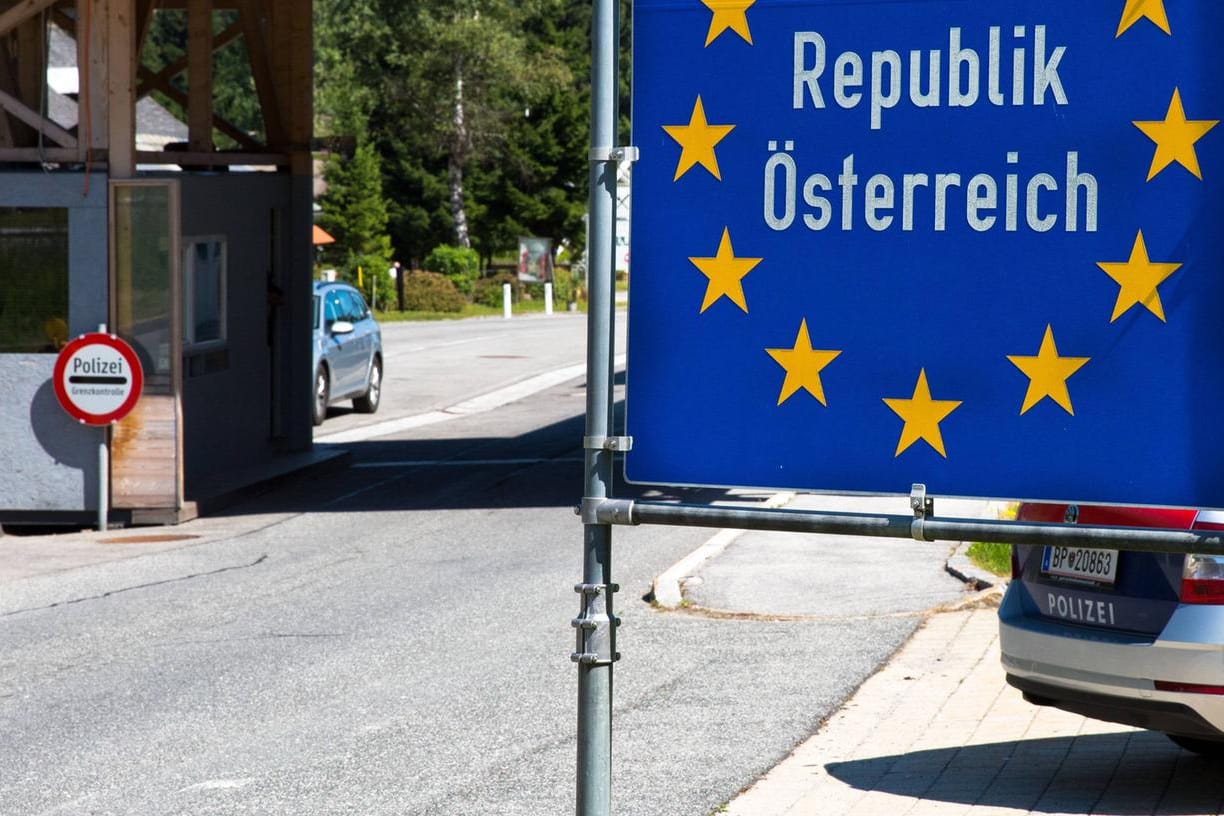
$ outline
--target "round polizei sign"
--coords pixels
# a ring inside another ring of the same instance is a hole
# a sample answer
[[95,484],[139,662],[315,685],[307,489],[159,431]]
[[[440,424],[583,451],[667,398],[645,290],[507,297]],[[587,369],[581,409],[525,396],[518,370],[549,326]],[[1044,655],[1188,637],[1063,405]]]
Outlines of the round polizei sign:
[[143,372],[138,358],[130,345],[116,336],[102,333],[91,333],[80,336],[67,344],[57,358],[53,376],[54,390],[61,405],[67,413],[80,422],[91,425],[108,425],[120,420],[132,410],[140,396],[143,384]]

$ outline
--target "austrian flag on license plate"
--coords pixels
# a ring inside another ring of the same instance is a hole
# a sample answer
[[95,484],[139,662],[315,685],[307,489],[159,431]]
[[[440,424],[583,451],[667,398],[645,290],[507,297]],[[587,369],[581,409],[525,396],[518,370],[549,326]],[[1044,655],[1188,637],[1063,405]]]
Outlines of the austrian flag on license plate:
[[1043,574],[1086,580],[1112,585],[1116,578],[1118,555],[1118,550],[1055,546],[1046,546],[1043,553],[1041,569]]

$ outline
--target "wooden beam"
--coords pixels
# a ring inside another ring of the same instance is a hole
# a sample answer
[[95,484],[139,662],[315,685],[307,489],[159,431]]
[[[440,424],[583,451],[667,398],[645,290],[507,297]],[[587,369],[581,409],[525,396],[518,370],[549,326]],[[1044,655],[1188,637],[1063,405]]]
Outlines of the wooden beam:
[[135,85],[136,67],[134,14],[136,0],[108,0],[107,27],[107,83],[108,131],[107,138],[110,178],[115,179],[131,178],[135,173]]
[[[169,10],[186,10],[191,0],[159,0],[158,5],[159,8]],[[238,10],[241,0],[215,0],[212,7],[216,10]]]
[[187,45],[188,67],[188,98],[187,113],[190,150],[194,152],[207,152],[213,149],[212,127],[213,119],[212,40],[212,0],[188,0],[188,40]]
[[[142,80],[137,92],[138,97],[142,98],[152,91],[153,87],[146,85],[143,78],[149,76],[157,77],[168,81],[188,69],[188,59],[184,57],[163,67],[160,71],[153,73],[142,72]],[[228,27],[213,38],[212,52],[215,53],[243,34],[241,24],[235,23]]]
[[[214,112],[212,118],[212,126],[236,142],[245,149],[263,149],[265,146],[235,125]],[[189,103],[188,95],[184,93],[166,80],[161,80],[155,75],[142,68],[141,73],[142,81],[148,84],[150,89],[159,91],[186,110]]]
[[0,149],[7,148],[11,148],[15,147],[15,142],[13,133],[7,115],[0,115]]
[[[41,149],[34,147],[15,148],[7,147],[0,147],[0,164],[11,163],[39,163],[46,161],[67,164],[79,164],[79,154],[77,149],[71,148],[48,147]],[[104,167],[105,162],[101,162]]]
[[20,24],[54,4],[60,0],[22,0],[0,14],[0,35],[8,33]]
[[139,63],[147,33],[151,27],[154,13],[158,4],[157,0],[136,0],[136,13],[137,27],[135,43],[135,54]]
[[15,29],[17,48],[17,91],[15,95],[30,111],[46,111],[46,40],[48,35],[42,17],[35,17],[21,22]]
[[282,103],[287,137],[286,148],[294,157],[294,174],[313,175],[313,167],[309,150],[313,128],[312,98],[313,94],[313,57],[311,0],[263,0],[269,12],[270,54],[276,85]]
[[[61,5],[57,5],[51,9],[51,20],[63,30],[75,39],[76,37],[76,18],[68,14]],[[78,4],[78,16],[80,13],[79,7],[81,0],[77,0]]]
[[78,131],[84,150],[105,150],[107,146],[108,97],[106,85],[107,73],[107,0],[77,0],[77,16],[81,23],[81,32],[77,34],[79,85],[78,104],[79,108]]
[[[9,116],[0,113],[0,148],[8,148],[17,147],[17,137],[12,133],[13,128],[9,123]],[[9,60],[0,59],[0,73],[5,76],[0,82],[0,86],[6,86],[6,84],[11,84],[11,80],[6,82],[9,71]]]
[[18,119],[50,138],[62,147],[77,148],[77,140],[69,133],[31,109],[13,95],[0,90],[0,107]]
[[187,151],[137,151],[136,156],[138,161],[143,164],[172,164],[192,166],[226,166],[241,165],[282,167],[289,164],[289,157],[282,154],[263,152],[210,152],[202,153]]
[[294,152],[294,172],[312,178],[314,172],[313,157],[310,151],[314,125],[313,108],[314,77],[313,0],[287,0],[292,7],[290,21],[293,31],[294,55],[292,73],[294,98],[290,134]]
[[240,12],[240,22],[245,40],[248,57],[258,96],[268,144],[279,147],[287,142],[280,98],[273,76],[264,29],[266,18],[259,13],[260,7],[252,0],[242,0]]
[[[16,147],[21,144],[30,142],[22,137],[26,129],[20,122],[12,121],[7,113],[0,109],[0,128],[3,132],[0,136],[0,145],[7,147]],[[14,94],[18,91],[15,77],[16,72],[14,62],[8,58],[7,48],[4,47],[4,37],[0,34],[0,91],[4,91]]]

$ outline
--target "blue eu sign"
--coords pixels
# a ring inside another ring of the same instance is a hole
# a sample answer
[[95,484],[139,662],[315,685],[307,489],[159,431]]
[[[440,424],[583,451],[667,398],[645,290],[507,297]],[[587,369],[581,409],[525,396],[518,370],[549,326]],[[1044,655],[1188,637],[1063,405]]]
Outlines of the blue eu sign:
[[635,441],[625,472],[632,482],[902,493],[919,480],[941,495],[1224,507],[1224,215],[1224,109],[1224,3],[1212,0],[639,0],[634,3],[633,140],[641,155],[633,170],[627,431]]

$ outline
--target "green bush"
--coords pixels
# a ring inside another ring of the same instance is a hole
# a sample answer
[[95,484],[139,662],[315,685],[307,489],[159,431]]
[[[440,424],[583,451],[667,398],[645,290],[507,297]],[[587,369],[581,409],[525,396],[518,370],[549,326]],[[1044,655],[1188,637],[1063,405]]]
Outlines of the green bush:
[[571,268],[559,267],[554,267],[554,276],[553,285],[555,302],[563,305],[575,300],[574,278]]
[[465,297],[470,297],[473,293],[475,283],[479,277],[480,270],[478,253],[473,249],[440,245],[432,250],[422,264],[423,270],[444,275]]
[[[558,267],[554,269],[552,284],[554,305],[558,304],[562,307],[575,298],[575,293],[572,276],[569,269]],[[523,284],[526,298],[530,300],[543,300],[545,291],[545,284],[541,282],[528,282]]]
[[422,271],[413,271],[406,274],[404,285],[405,301],[405,308],[410,311],[459,312],[463,310],[466,300],[449,279],[440,274]]
[[512,302],[518,302],[523,299],[524,287],[515,273],[505,272],[497,275],[480,279],[476,281],[473,291],[473,302],[499,309],[503,304],[503,286],[508,282],[511,286],[511,294]]
[[[388,273],[389,264],[376,254],[353,256],[354,263],[352,267],[341,272],[339,277],[360,290],[365,300],[373,307],[383,310],[397,308],[397,297],[394,280]],[[359,267],[362,271],[360,279],[356,271]]]

